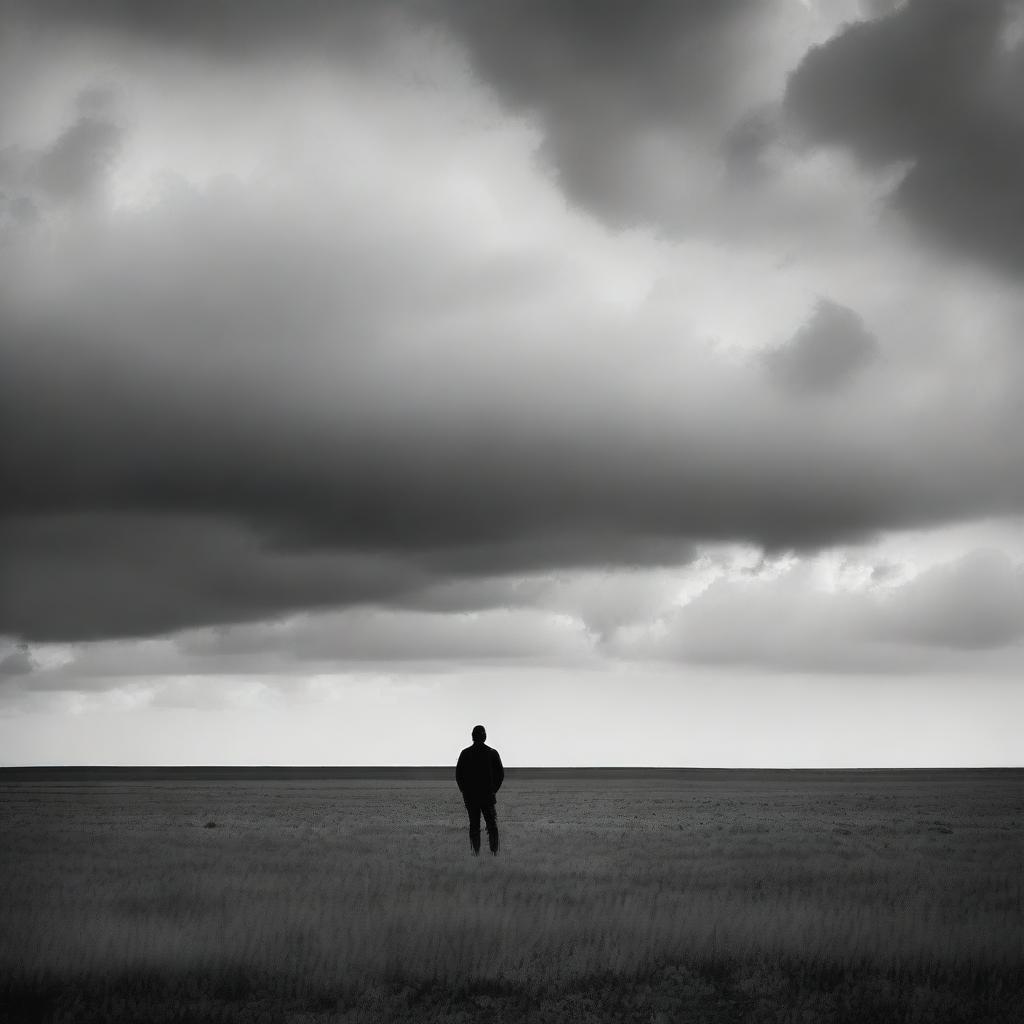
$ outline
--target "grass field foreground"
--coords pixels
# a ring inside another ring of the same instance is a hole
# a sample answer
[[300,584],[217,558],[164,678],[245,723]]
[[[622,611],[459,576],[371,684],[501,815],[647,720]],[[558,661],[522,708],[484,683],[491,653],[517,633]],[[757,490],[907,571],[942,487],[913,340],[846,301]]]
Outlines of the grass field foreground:
[[0,785],[0,994],[15,1020],[82,1021],[541,1021],[884,1021],[1015,1024],[1024,1019],[1024,916],[1022,912],[1024,775],[1015,772],[920,775],[911,772],[742,775],[688,780],[510,780],[499,801],[501,856],[470,857],[462,807],[453,785],[434,781],[10,782]]

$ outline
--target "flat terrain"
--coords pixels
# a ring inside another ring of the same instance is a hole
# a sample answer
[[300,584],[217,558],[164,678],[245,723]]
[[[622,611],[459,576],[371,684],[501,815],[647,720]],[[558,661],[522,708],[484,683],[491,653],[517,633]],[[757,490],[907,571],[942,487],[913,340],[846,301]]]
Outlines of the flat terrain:
[[668,1021],[1018,1023],[1024,1019],[1024,771],[511,773],[499,798],[501,856],[470,857],[462,806],[453,784],[426,771],[369,778],[356,772],[325,778],[268,769],[233,778],[228,774],[0,771],[0,1016],[16,1021],[467,1021]]

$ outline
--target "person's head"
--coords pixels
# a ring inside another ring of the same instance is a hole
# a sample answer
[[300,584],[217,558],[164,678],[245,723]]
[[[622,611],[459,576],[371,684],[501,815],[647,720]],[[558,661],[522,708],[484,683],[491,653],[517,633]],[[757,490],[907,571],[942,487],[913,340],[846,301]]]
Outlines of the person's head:
[[481,742],[485,741],[487,736],[485,728],[481,725],[476,725],[472,731],[472,739],[476,742]]

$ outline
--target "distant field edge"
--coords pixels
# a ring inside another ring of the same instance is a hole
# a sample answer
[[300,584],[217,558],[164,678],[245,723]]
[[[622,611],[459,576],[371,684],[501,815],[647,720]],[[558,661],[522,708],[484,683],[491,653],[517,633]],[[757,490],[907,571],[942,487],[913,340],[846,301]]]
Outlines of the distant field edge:
[[[222,766],[203,765],[183,766],[154,766],[49,765],[45,766],[0,766],[0,782],[115,781],[193,781],[268,780],[289,781],[318,780],[376,780],[451,781],[455,772],[452,766]],[[799,780],[855,778],[860,780],[904,778],[922,781],[928,779],[952,781],[957,778],[997,777],[1012,778],[1024,782],[1024,767],[876,768],[792,768],[598,767],[559,767],[523,766],[506,768],[508,780],[599,780],[604,779],[686,781]]]

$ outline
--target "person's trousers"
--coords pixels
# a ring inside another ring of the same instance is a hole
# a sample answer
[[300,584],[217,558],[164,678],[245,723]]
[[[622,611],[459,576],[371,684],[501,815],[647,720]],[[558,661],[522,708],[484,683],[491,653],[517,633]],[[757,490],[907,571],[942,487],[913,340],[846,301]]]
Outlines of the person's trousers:
[[493,798],[480,799],[468,796],[464,798],[469,818],[469,834],[471,846],[474,854],[478,854],[481,846],[481,838],[480,819],[482,813],[486,827],[491,854],[497,854],[499,849],[499,836],[496,818],[496,805]]

